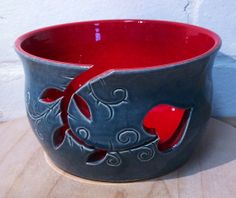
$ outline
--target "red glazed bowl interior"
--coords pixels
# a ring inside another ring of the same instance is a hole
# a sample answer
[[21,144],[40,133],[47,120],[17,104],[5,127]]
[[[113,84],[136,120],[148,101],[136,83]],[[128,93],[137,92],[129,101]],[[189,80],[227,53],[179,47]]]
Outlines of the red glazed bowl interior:
[[[93,66],[90,71],[84,72],[80,79],[72,84],[68,92],[69,96],[79,88],[78,83],[81,86],[91,79],[105,71],[113,69],[143,69],[153,67],[157,67],[174,66],[185,62],[189,62],[208,55],[216,51],[219,47],[221,42],[219,37],[214,33],[206,29],[186,24],[163,21],[139,20],[110,20],[106,21],[97,21],[73,23],[53,26],[33,31],[24,35],[17,39],[16,44],[16,50],[26,57],[36,60],[59,64],[66,66],[71,64],[79,66],[84,65]],[[154,108],[148,112],[143,122],[144,128],[151,133],[157,133],[160,138],[160,149],[165,149],[177,144],[183,132],[183,126],[186,124],[188,112],[184,109],[178,108],[165,104],[154,107]],[[85,104],[81,104],[81,110],[87,111]]]
[[67,63],[93,65],[98,69],[125,68],[141,68],[153,66],[161,66],[180,62],[184,62],[211,52],[220,45],[220,39],[216,34],[208,30],[194,26],[180,23],[161,21],[135,20],[109,20],[107,21],[101,21],[81,22],[48,27],[28,33],[19,38],[16,43],[16,49],[25,54],[50,61],[57,61]]

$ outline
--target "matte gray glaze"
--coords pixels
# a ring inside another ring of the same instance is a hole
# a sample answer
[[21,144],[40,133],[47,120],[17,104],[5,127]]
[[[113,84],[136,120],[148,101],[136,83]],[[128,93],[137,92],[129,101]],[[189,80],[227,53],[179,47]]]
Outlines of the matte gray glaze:
[[[112,71],[104,74],[89,82],[76,91],[88,103],[92,116],[91,120],[85,117],[76,106],[72,97],[68,109],[69,127],[81,139],[93,147],[82,145],[67,132],[61,145],[56,147],[52,141],[55,130],[63,124],[60,115],[60,98],[49,104],[40,100],[40,96],[44,90],[50,88],[65,89],[71,80],[90,68],[69,65],[65,65],[34,59],[20,54],[24,66],[26,82],[25,87],[25,94],[28,118],[37,137],[47,154],[58,167],[72,174],[88,179],[117,182],[138,180],[156,177],[168,173],[184,163],[189,158],[200,139],[204,127],[210,115],[212,90],[211,71],[216,50],[202,58],[177,65],[148,69]],[[150,109],[159,104],[169,104],[178,107],[191,109],[184,135],[180,143],[170,150],[162,152],[157,149],[158,137],[148,133],[142,128],[142,122],[145,115]],[[103,148],[109,151],[103,159],[93,162],[88,162],[89,156],[95,152],[97,148]]]

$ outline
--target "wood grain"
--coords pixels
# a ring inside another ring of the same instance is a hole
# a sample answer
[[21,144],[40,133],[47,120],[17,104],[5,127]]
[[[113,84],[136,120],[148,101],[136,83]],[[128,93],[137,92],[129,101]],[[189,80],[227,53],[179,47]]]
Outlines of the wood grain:
[[201,197],[224,198],[236,197],[236,129],[220,121],[213,119],[210,120],[209,125],[202,142],[193,156],[185,165],[176,171],[157,179],[140,182],[116,184],[90,181],[72,176],[55,167],[49,159],[45,157],[42,149],[33,134],[25,117],[15,120],[0,124],[0,136],[1,140],[0,151],[0,197],[21,198],[26,198],[63,197],[95,198],[93,197],[110,198],[123,198],[130,197],[141,198],[164,197],[178,198]]

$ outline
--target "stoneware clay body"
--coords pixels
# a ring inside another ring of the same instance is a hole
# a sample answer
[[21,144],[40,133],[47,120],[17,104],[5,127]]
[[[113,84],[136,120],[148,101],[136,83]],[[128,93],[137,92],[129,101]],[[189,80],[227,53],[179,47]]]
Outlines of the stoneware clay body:
[[16,50],[23,62],[26,82],[25,87],[26,104],[28,117],[33,130],[48,156],[60,168],[74,175],[94,180],[117,182],[138,180],[152,178],[168,173],[184,163],[190,156],[200,139],[203,129],[209,118],[211,110],[212,83],[211,78],[211,71],[214,59],[221,43],[220,38],[214,33],[209,30],[187,24],[163,21],[139,20],[107,20],[99,21],[80,22],[53,26],[30,32],[18,38],[16,42]]

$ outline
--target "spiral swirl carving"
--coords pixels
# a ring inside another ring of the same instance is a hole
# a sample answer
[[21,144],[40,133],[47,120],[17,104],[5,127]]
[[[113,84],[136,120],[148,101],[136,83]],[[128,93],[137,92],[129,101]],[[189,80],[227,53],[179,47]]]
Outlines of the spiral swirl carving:
[[109,153],[107,156],[106,163],[108,166],[112,166],[115,167],[119,166],[122,162],[121,159],[118,154]]
[[145,147],[141,147],[141,149],[139,153],[137,155],[138,160],[143,161],[141,162],[146,162],[152,160],[155,154],[155,153],[153,149],[154,148]]
[[88,130],[89,129],[83,128],[85,127],[81,127],[76,129],[76,133],[77,133],[79,137],[83,138],[85,140],[89,138],[90,134]]
[[104,97],[104,96],[102,97],[98,95],[92,85],[90,83],[90,88],[92,95],[97,101],[107,105],[119,105],[121,102],[126,101],[127,97],[128,99],[128,91],[124,88],[117,88],[113,90],[112,91],[109,95],[109,97]]
[[117,137],[116,138],[118,143],[125,145],[131,145],[137,143],[140,139],[140,135],[138,131],[134,129],[130,128],[126,129],[124,129],[117,133]]

